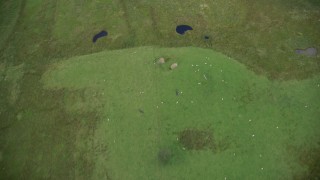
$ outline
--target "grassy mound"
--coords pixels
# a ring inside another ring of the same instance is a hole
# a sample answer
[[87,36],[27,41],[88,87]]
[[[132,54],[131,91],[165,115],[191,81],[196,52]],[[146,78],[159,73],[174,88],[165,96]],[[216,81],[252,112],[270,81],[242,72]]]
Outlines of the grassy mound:
[[[302,81],[276,82],[255,74],[236,61],[214,51],[197,48],[168,48],[143,47],[130,49],[110,51],[76,57],[53,65],[42,77],[43,87],[48,90],[69,90],[70,93],[64,94],[63,108],[72,116],[80,116],[86,113],[94,114],[98,119],[90,131],[90,143],[85,144],[80,135],[74,140],[76,145],[72,152],[86,152],[77,158],[75,164],[80,161],[91,162],[88,166],[75,166],[76,176],[81,177],[82,168],[87,167],[87,175],[94,179],[110,178],[115,179],[225,179],[290,179],[299,174],[308,174],[308,167],[298,162],[296,152],[288,151],[288,147],[314,147],[318,136],[319,118],[319,77]],[[214,152],[208,148],[194,148],[198,141],[202,141],[199,147],[214,146],[220,150]],[[169,57],[169,61],[163,64],[157,64],[158,57]],[[176,62],[180,65],[174,70],[169,69],[171,62]],[[87,118],[83,124],[90,124],[94,119]],[[84,127],[80,125],[76,131],[81,132]],[[177,88],[181,93],[176,95]],[[192,136],[189,132],[194,132]]]

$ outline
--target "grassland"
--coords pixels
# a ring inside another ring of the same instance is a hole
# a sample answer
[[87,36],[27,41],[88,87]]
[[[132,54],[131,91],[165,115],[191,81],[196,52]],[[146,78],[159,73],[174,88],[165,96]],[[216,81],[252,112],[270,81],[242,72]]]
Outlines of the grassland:
[[[310,58],[294,54],[294,48],[320,47],[319,3],[313,0],[256,1],[251,0],[237,1],[179,1],[165,2],[157,0],[151,1],[138,0],[96,1],[73,0],[66,2],[61,0],[25,1],[4,0],[0,2],[0,175],[6,179],[225,179],[305,179],[319,177],[319,112],[319,57]],[[195,29],[184,36],[178,36],[174,31],[176,24],[189,24]],[[103,29],[108,30],[109,36],[93,45],[91,41],[93,34]],[[201,142],[208,145],[199,150],[185,148],[195,146],[182,143],[183,137],[192,142]],[[153,63],[160,55],[170,59],[163,67]],[[168,64],[172,62],[179,62],[179,67],[174,71],[168,71]],[[160,150],[169,151],[165,161],[158,160]],[[190,135],[182,136],[183,132],[197,132]],[[208,41],[203,40],[204,35],[211,36]],[[176,97],[176,90],[184,92]]]
[[[94,111],[102,118],[95,124],[96,129],[92,135],[93,146],[107,146],[108,151],[104,153],[98,153],[94,164],[97,170],[92,172],[97,179],[104,179],[106,174],[116,179],[176,179],[222,179],[226,177],[232,179],[292,179],[294,175],[303,173],[306,169],[297,162],[292,153],[288,153],[288,146],[294,145],[298,147],[313,146],[318,136],[319,98],[319,77],[301,82],[293,81],[282,83],[270,81],[249,71],[242,65],[221,54],[212,51],[195,48],[182,48],[162,49],[148,47],[126,50],[106,52],[85,56],[76,57],[55,65],[43,75],[42,81],[46,89],[61,89],[65,88],[73,91],[84,90],[84,95],[79,97],[73,95],[65,97],[65,109],[71,113],[88,113]],[[184,145],[177,141],[180,132],[186,129],[208,130],[214,135],[214,149],[194,150],[184,150]],[[169,164],[162,165],[157,158],[157,154],[161,147],[167,147],[173,151],[173,157]],[[154,58],[163,55],[179,63],[178,70],[170,71],[168,63],[164,65],[154,64]],[[176,88],[183,92],[178,97],[175,92]],[[138,110],[143,109],[144,114]]]

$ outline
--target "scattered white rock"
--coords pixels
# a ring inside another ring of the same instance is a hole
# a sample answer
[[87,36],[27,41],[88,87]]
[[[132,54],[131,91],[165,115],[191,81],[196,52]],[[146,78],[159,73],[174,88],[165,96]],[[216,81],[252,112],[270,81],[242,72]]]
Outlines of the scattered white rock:
[[252,137],[256,136],[254,135],[253,133]]
[[204,75],[203,75],[205,80],[207,80],[207,77]]
[[201,82],[198,82],[199,85],[201,85]]

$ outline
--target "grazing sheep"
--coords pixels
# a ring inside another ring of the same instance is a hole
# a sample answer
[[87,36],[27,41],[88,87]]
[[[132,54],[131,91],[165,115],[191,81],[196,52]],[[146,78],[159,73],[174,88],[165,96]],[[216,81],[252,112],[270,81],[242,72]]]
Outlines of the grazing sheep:
[[178,64],[177,63],[173,63],[170,67],[171,70],[175,69],[176,67],[177,69]]
[[160,64],[164,64],[165,62],[165,60],[162,56],[160,59],[159,57],[158,63]]

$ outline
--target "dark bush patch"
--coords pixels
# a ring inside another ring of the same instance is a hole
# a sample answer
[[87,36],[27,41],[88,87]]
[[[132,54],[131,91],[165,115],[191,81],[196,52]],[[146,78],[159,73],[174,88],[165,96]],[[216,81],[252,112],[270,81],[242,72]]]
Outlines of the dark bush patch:
[[211,131],[207,130],[188,129],[184,130],[179,133],[178,139],[182,146],[188,150],[201,150],[207,148],[211,149],[213,150],[215,148],[214,143],[213,133]]
[[301,165],[309,167],[308,168],[308,172],[305,174],[298,176],[295,177],[295,179],[301,179],[316,180],[320,180],[320,148],[313,148],[311,149],[305,149],[300,152],[300,155],[299,160]]

